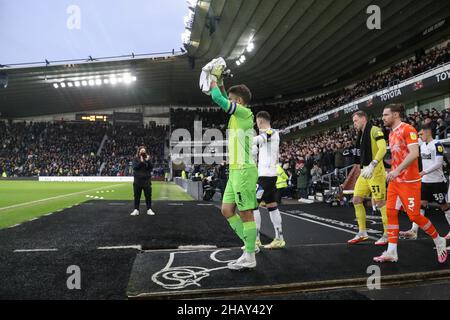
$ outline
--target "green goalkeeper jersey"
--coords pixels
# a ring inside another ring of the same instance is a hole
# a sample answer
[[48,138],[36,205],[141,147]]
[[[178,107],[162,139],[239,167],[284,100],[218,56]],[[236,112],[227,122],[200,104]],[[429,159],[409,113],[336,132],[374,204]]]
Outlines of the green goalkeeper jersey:
[[252,156],[252,147],[254,132],[254,117],[252,111],[246,107],[230,101],[228,99],[217,86],[211,92],[213,101],[221,107],[227,114],[231,115],[228,125],[228,153],[230,170],[253,168],[257,166]]

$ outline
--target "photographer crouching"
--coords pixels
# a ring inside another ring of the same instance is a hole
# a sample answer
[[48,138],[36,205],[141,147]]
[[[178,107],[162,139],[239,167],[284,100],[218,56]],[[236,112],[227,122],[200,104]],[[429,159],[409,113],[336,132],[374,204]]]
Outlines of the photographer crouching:
[[139,215],[139,210],[140,202],[142,191],[144,191],[148,215],[155,215],[152,209],[152,202],[151,195],[152,197],[151,178],[153,165],[148,154],[145,146],[140,146],[133,162],[134,180],[133,186],[134,192],[134,206],[135,210],[131,214],[131,216],[135,216]]

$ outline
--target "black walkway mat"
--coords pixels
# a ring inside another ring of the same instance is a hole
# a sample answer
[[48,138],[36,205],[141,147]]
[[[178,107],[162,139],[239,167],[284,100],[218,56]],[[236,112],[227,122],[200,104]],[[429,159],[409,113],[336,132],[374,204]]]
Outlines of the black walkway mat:
[[[292,247],[279,251],[264,251],[257,256],[258,266],[256,270],[245,272],[232,272],[225,267],[228,261],[238,258],[242,252],[240,249],[227,249],[196,251],[175,251],[145,252],[138,254],[133,266],[127,291],[128,298],[190,298],[269,293],[287,289],[306,290],[328,289],[350,286],[364,286],[372,273],[368,273],[368,267],[376,264],[371,261],[373,257],[380,254],[382,249],[367,245],[352,247],[341,245],[310,245]],[[399,249],[400,262],[393,264],[379,265],[383,282],[415,280],[446,276],[450,276],[449,264],[438,265],[431,240],[400,242]]]
[[[279,207],[282,214],[284,236],[288,245],[309,244],[345,243],[355,235],[358,231],[358,227],[353,207],[345,207],[333,208],[322,203],[308,205],[304,204],[294,205],[284,205]],[[378,239],[383,233],[382,219],[380,215],[373,215],[371,209],[367,209],[367,223],[368,233],[371,238],[371,243]],[[444,236],[449,232],[450,228],[442,212],[431,210],[427,215],[440,233]],[[261,212],[262,220],[262,232],[268,237],[274,237],[274,233],[268,212],[262,208]],[[409,230],[412,226],[406,214],[399,214],[400,230]],[[423,232],[419,230],[419,238],[426,239],[429,237]]]
[[0,250],[5,249],[10,250],[21,249],[77,247],[93,249],[99,247],[140,245],[145,249],[176,248],[181,245],[213,245],[226,247],[239,245],[239,241],[218,209],[201,202],[185,201],[155,201],[153,208],[157,215],[153,216],[146,215],[144,208],[141,208],[141,216],[131,217],[130,201],[91,201],[26,223],[13,228],[0,230]]
[[[126,290],[131,270],[137,251],[133,250],[80,250],[82,249],[51,252],[24,252],[18,253],[0,252],[0,300],[20,300],[29,299],[38,300],[42,299],[49,300],[56,300],[113,299],[126,299]],[[67,288],[67,280],[74,274],[69,267],[76,265],[79,269],[80,289]]]
[[[282,206],[285,237],[289,246],[283,251],[261,253],[258,257],[258,269],[249,273],[232,273],[226,269],[226,261],[237,258],[241,253],[238,248],[241,244],[216,206],[202,202],[158,201],[154,203],[155,216],[146,216],[143,207],[139,217],[130,217],[130,201],[92,201],[26,223],[13,228],[0,230],[0,298],[7,299],[123,299],[130,296],[174,297],[223,295],[224,292],[239,293],[263,292],[281,289],[289,286],[303,288],[318,286],[323,287],[342,280],[346,283],[351,279],[365,279],[367,267],[372,264],[372,257],[381,253],[382,248],[375,248],[371,242],[349,248],[345,243],[353,234],[355,223],[352,208],[330,208],[324,205],[307,205]],[[447,271],[447,266],[437,266],[432,240],[427,239],[414,242],[401,241],[399,246],[400,264],[382,266],[382,274],[399,276],[412,273],[418,278],[417,272]],[[70,265],[78,265],[81,269],[82,291],[67,290],[66,281],[69,275],[65,272]],[[211,251],[190,251],[183,253],[174,249],[186,245],[213,245],[219,248]],[[443,234],[448,232],[448,226],[442,214],[430,214],[431,220]],[[263,233],[272,236],[273,232],[268,213],[263,211]],[[160,271],[169,263],[170,253],[173,253],[172,266],[183,268]],[[373,230],[381,230],[380,219],[374,219]],[[126,247],[139,246],[153,251],[144,252]],[[401,220],[403,230],[410,226],[404,215]],[[113,247],[113,250],[105,250],[98,247]],[[164,251],[155,251],[157,249],[171,249]],[[263,237],[263,242],[271,240]],[[428,238],[422,233],[421,238]]]

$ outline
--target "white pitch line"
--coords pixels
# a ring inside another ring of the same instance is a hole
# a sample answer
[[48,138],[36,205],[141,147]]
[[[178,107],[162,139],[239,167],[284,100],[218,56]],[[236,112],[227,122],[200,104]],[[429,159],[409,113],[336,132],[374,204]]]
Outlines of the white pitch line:
[[57,249],[17,249],[12,252],[17,253],[35,252],[54,252],[59,250]]
[[[279,211],[281,212],[279,213],[298,219],[310,222],[316,224],[324,226],[330,228],[338,230],[355,235],[359,234],[357,233],[359,232],[352,231],[338,227],[319,222],[302,217],[297,216],[284,212]],[[374,240],[378,240],[378,239],[372,236],[369,236],[370,239]]]
[[99,250],[114,250],[131,249],[142,250],[142,246],[140,245],[127,245],[123,246],[112,246],[100,247],[96,248]]
[[32,222],[30,221],[34,221],[38,219],[37,217],[35,218],[28,220],[28,221]]
[[14,228],[20,226],[20,224],[16,224],[16,225],[11,226],[8,228]]
[[[316,224],[324,226],[330,228],[338,230],[355,235],[359,234],[358,233],[353,231],[330,225],[305,218],[294,215],[284,212],[280,211],[280,213],[297,219],[302,220]],[[369,238],[376,241],[378,239],[372,236],[369,236]],[[217,205],[214,206],[220,209],[221,207]],[[334,244],[333,244],[331,245],[336,245]]]
[[[110,187],[112,186],[107,186],[109,187],[105,187],[90,189],[83,191],[66,194],[61,195],[53,197],[37,200],[32,201],[24,203],[21,203],[5,207],[0,207],[0,212],[15,208],[29,206],[37,203],[46,202],[58,199],[72,196],[76,195],[83,194],[97,190],[105,189]],[[119,186],[122,184],[115,184],[117,185],[112,185],[115,186]]]
[[213,245],[187,245],[185,246],[178,246],[178,250],[206,250],[217,249],[217,246]]

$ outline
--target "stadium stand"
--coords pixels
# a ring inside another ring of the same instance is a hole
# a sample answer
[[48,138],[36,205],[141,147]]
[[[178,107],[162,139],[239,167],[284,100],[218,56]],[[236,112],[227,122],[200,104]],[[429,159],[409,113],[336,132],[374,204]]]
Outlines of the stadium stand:
[[[100,174],[100,168],[103,175],[120,176],[132,174],[129,164],[139,145],[145,144],[154,155],[155,169],[158,175],[163,176],[164,165],[168,163],[164,158],[164,141],[168,128],[164,126],[133,127],[129,126],[113,126],[109,124],[89,123],[67,123],[63,122],[51,123],[30,123],[20,122],[16,123],[0,122],[0,173],[5,172],[8,177],[39,176],[95,176]],[[101,151],[100,147],[105,133],[108,138]]]
[[159,171],[158,175],[163,176],[164,165],[167,165],[167,161],[164,157],[164,142],[168,132],[168,126],[148,125],[144,127],[137,127],[133,125],[117,125],[109,128],[107,134],[107,141],[102,152],[103,160],[105,164],[101,171],[101,175],[106,176],[127,176],[132,175],[132,160],[139,146],[144,145],[148,148],[155,166],[155,170]]
[[[322,95],[303,99],[271,104],[256,104],[251,107],[255,115],[259,111],[268,111],[274,120],[272,125],[276,128],[283,129],[290,126],[317,115],[349,103],[374,92],[434,68],[450,61],[450,42],[448,43],[443,43],[426,51],[422,56],[406,59],[402,62],[344,88]],[[223,130],[227,120],[226,114],[222,113],[217,113],[215,109],[188,109],[179,108],[170,110],[171,130],[179,128],[192,128],[194,121],[202,121],[203,128],[217,128]]]
[[353,101],[398,82],[412,77],[450,61],[450,41],[449,44],[443,44],[429,50],[423,55],[416,58],[412,58],[391,67],[368,78],[340,90],[316,97],[280,103],[256,105],[252,107],[255,112],[263,110],[270,112],[273,118],[276,119],[273,124],[275,128],[284,128],[307,119],[311,117],[333,109]]
[[192,129],[194,121],[201,121],[203,129],[214,129],[225,130],[228,116],[222,112],[218,112],[217,108],[212,108],[204,109],[198,108],[194,109],[172,108],[170,111],[170,117],[171,127],[172,131],[179,128],[188,129]]
[[[8,176],[84,176],[91,175],[114,176],[126,176],[132,173],[130,164],[137,145],[146,144],[154,155],[155,168],[162,176],[168,161],[164,156],[164,142],[169,130],[184,128],[192,131],[194,121],[201,121],[203,129],[215,128],[224,131],[227,123],[227,115],[212,108],[198,108],[194,109],[172,108],[170,112],[170,127],[152,125],[141,128],[123,125],[66,123],[11,123],[1,122],[0,142],[3,147],[0,154],[0,171]],[[325,112],[411,77],[450,61],[450,44],[444,43],[426,51],[423,55],[406,60],[343,89],[323,95],[310,98],[274,104],[264,104],[251,106],[254,113],[264,110],[269,112],[274,120],[273,127],[282,129],[318,114]],[[281,159],[287,169],[294,172],[299,161],[304,161],[309,171],[316,161],[324,174],[348,165],[354,146],[354,131],[350,128],[344,128],[338,132],[334,130],[308,138],[308,142],[299,140],[284,142],[281,148]],[[442,138],[446,136],[445,129],[450,123],[450,112],[433,110],[417,112],[409,116],[408,121],[416,126],[425,121],[431,123],[438,137]],[[101,149],[100,145],[105,134],[107,138]]]
[[0,171],[5,172],[9,176],[74,176],[95,175],[102,160],[96,154],[105,131],[105,126],[101,124],[42,123],[12,123],[0,122],[0,143],[2,147],[0,155]]

